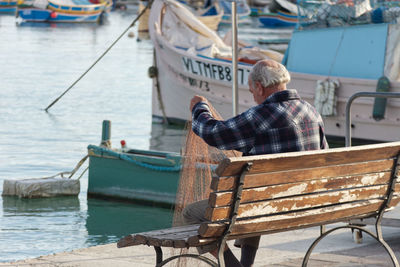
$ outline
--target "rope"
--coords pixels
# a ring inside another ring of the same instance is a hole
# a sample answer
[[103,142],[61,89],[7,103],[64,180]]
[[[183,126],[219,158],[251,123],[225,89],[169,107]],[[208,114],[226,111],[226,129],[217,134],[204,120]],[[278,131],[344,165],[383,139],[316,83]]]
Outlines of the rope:
[[154,64],[157,70],[157,74],[155,78],[156,80],[155,84],[157,92],[157,98],[159,102],[159,106],[162,112],[164,122],[168,125],[169,124],[169,120],[168,119],[165,111],[165,107],[163,101],[161,93],[161,90],[159,85],[158,72],[157,62],[156,55],[156,51],[154,48],[153,53],[153,58]]
[[[59,176],[62,178],[69,179],[71,179],[73,175],[74,175],[87,159],[90,156],[86,155],[77,163],[77,164],[73,170],[71,171],[60,172],[56,174],[51,176],[44,177],[28,178],[31,179],[48,179],[55,178]],[[81,178],[88,168],[89,167],[87,167],[78,178],[78,180]],[[63,176],[66,175],[69,174],[68,178]]]
[[102,154],[105,153],[120,159],[134,164],[142,167],[157,171],[170,172],[176,172],[181,170],[182,166],[181,164],[172,167],[166,166],[158,166],[147,163],[142,162],[126,155],[122,153],[119,153],[109,149],[92,145],[88,145],[88,149],[97,150],[101,152]]
[[342,44],[344,38],[344,34],[346,29],[343,29],[338,45],[336,49],[335,54],[328,73],[328,80],[331,75],[331,73],[333,69],[335,62],[336,64],[336,59],[340,48]]
[[[78,163],[75,167],[71,172],[71,174],[68,178],[70,179],[82,165],[86,160],[89,156],[87,155],[85,155]],[[83,174],[86,170],[84,170],[84,171],[80,176],[78,179],[79,180],[81,178]]]
[[86,71],[66,90],[49,105],[45,108],[45,111],[48,112],[48,109],[51,107],[73,87],[101,60],[111,49],[122,37],[130,28],[134,26],[134,25],[139,19],[146,11],[146,10],[150,8],[153,2],[153,0],[149,0],[148,4],[136,18],[123,32],[106,50]]

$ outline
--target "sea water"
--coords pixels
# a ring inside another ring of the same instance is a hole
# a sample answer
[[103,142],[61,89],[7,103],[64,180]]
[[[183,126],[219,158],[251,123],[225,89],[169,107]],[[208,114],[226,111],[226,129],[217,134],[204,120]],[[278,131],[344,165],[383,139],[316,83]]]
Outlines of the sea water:
[[[15,16],[0,16],[0,192],[5,179],[20,179],[50,176],[63,171],[71,171],[82,157],[87,154],[87,145],[100,143],[102,120],[107,119],[112,121],[111,139],[114,147],[118,147],[120,140],[124,139],[128,146],[140,149],[154,149],[179,151],[182,129],[151,124],[151,81],[147,76],[147,69],[152,63],[153,48],[150,41],[139,42],[125,34],[105,57],[46,113],[44,109],[86,71],[132,22],[136,16],[136,7],[130,5],[127,12],[111,12],[104,24],[76,24],[16,23]],[[0,262],[16,260],[113,242],[127,234],[171,226],[172,211],[168,209],[94,199],[87,199],[87,172],[81,178],[81,192],[78,197],[62,197],[43,199],[20,199],[13,197],[0,197]],[[88,166],[86,161],[79,172]],[[129,30],[136,34],[136,27]]]
[[[150,40],[138,41],[125,35],[120,40],[92,69],[55,104],[47,112],[43,111],[85,72],[136,18],[137,6],[129,6],[127,11],[112,11],[102,25],[94,24],[73,24],[21,23],[12,15],[0,15],[0,193],[4,179],[21,179],[50,176],[60,172],[72,170],[81,158],[87,154],[87,145],[100,143],[102,121],[106,119],[112,122],[111,140],[113,147],[118,147],[121,139],[125,140],[129,148],[152,149],[167,151],[179,151],[184,134],[182,127],[166,126],[151,123],[151,81],[147,76],[147,71],[153,60],[153,47]],[[172,210],[127,203],[87,198],[87,172],[80,178],[81,192],[78,197],[62,197],[43,199],[20,199],[13,197],[0,197],[0,261],[4,262],[29,258],[86,247],[114,242],[126,234],[160,228],[170,227],[172,219]],[[253,41],[263,35],[256,29],[256,38],[252,34]],[[137,36],[137,26],[129,30]],[[87,161],[78,172],[87,167]]]

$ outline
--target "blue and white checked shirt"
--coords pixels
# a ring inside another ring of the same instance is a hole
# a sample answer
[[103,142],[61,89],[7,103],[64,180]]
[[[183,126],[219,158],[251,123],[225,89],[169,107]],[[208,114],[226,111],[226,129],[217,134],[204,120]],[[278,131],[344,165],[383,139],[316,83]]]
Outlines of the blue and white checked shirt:
[[314,107],[299,97],[296,90],[290,89],[277,92],[268,97],[263,103],[249,109],[243,113],[225,121],[220,121],[213,118],[208,105],[204,102],[200,102],[195,105],[192,111],[192,130],[208,144],[223,150],[229,150],[234,149],[242,152],[246,155],[253,155],[324,149],[328,148],[328,144],[325,137],[323,121],[321,117]]

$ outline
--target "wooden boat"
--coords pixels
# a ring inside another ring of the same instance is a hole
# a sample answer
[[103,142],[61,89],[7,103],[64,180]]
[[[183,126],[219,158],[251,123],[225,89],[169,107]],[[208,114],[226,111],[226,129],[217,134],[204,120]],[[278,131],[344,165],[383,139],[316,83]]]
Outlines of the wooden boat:
[[109,6],[108,2],[104,2],[99,4],[93,4],[87,0],[52,0],[46,1],[25,1],[24,4],[20,5],[17,12],[17,16],[22,18],[24,21],[39,22],[98,22],[103,14],[107,11],[107,7]]
[[88,145],[89,164],[88,187],[88,196],[92,197],[122,199],[170,206],[174,204],[179,178],[181,166],[181,157],[179,153],[173,152],[164,152],[152,150],[145,150],[131,149],[121,146],[121,148],[113,148],[110,141],[111,133],[111,122],[105,120],[103,123],[101,145]]
[[0,14],[3,13],[15,13],[17,8],[17,0],[0,0]]
[[[237,5],[237,10],[238,22],[239,24],[244,23],[251,23],[250,17],[251,11],[250,7],[249,6],[245,0],[238,0],[236,1]],[[218,0],[218,2],[221,7],[223,11],[223,16],[221,22],[226,24],[230,24],[232,20],[231,18],[232,10],[231,1],[225,0]]]
[[32,8],[24,8],[22,9],[18,9],[18,17],[21,17],[24,21],[35,22],[72,22],[76,23],[85,22],[99,22],[101,14],[72,14],[60,12],[52,11],[46,9]]
[[[153,81],[153,116],[163,119],[167,117],[169,121],[185,121],[190,119],[189,103],[194,94],[200,94],[206,96],[224,117],[228,117],[232,114],[231,91],[232,72],[231,67],[231,47],[225,44],[220,37],[195,18],[184,6],[173,0],[156,0],[153,4],[150,14],[149,21],[150,36],[155,48],[156,64],[158,75]],[[283,58],[282,54],[272,51],[249,47],[243,47],[239,56],[239,91],[240,107],[242,111],[252,105],[253,99],[248,92],[247,82],[248,74],[253,63],[260,58],[273,58],[279,61]],[[161,13],[162,9],[166,12]]]
[[[206,3],[206,6],[202,7],[194,8],[188,5],[188,3],[184,1],[180,2],[185,5],[199,20],[212,30],[216,31],[222,19],[223,11],[220,7],[215,1]],[[144,14],[139,20],[138,33],[140,39],[150,39],[148,27],[148,22],[150,10],[148,9]],[[146,6],[148,1],[139,1],[139,14]]]
[[263,24],[263,26],[268,27],[295,27],[298,22],[297,16],[296,14],[288,13],[281,11],[276,12],[278,13],[260,13],[258,16],[259,22]]
[[[301,25],[293,34],[283,62],[291,73],[292,79],[288,87],[297,89],[303,98],[319,108],[324,117],[326,132],[329,136],[343,138],[345,134],[345,107],[349,97],[358,92],[375,92],[380,90],[377,86],[380,77],[387,76],[390,81],[390,92],[400,92],[399,72],[400,64],[400,25],[386,22],[378,23],[365,23],[361,25],[349,25],[327,28],[316,28],[317,22],[326,25],[326,22],[317,21],[313,24],[309,21],[300,21]],[[188,107],[190,98],[196,94],[205,95],[225,119],[232,116],[231,91],[231,70],[229,57],[220,56],[225,50],[218,37],[203,29],[198,30],[195,22],[179,18],[183,21],[190,23],[190,27],[197,29],[198,38],[203,43],[172,43],[168,41],[178,36],[168,37],[164,31],[160,11],[165,4],[161,1],[156,1],[155,6],[150,15],[150,35],[154,44],[156,53],[156,66],[159,70],[158,76],[154,78],[153,95],[153,114],[156,119],[177,122],[190,119]],[[386,105],[376,107],[386,112],[379,118],[373,115],[374,98],[356,100],[352,107],[352,138],[369,140],[390,141],[400,140],[400,100],[388,99]],[[252,65],[258,59],[249,60],[240,62],[238,74],[239,82],[239,111],[241,112],[254,105],[247,86],[247,77]],[[337,82],[334,101],[330,101],[330,107],[323,102],[324,96],[322,92],[333,83]],[[202,53],[210,46],[222,48],[219,52],[206,55]],[[329,115],[326,110],[336,110]],[[301,18],[308,17],[301,13]]]
[[121,199],[143,202],[149,202],[159,204],[172,206],[175,202],[176,192],[178,184],[181,165],[181,158],[178,153],[131,149],[124,151],[120,149],[113,149],[102,146],[88,145],[89,161],[89,172],[88,195],[94,197]]
[[71,14],[83,14],[87,15],[92,14],[99,14],[104,11],[107,5],[107,3],[105,2],[97,4],[94,4],[89,1],[85,0],[48,0],[48,9],[58,12],[61,12]]
[[[150,10],[151,9],[147,9],[143,15],[139,18],[138,33],[138,40],[147,40],[151,37],[149,37],[148,25],[148,21]],[[138,15],[139,14],[147,7],[148,1],[139,1]]]
[[202,22],[208,27],[212,30],[216,31],[217,30],[220,23],[224,14],[223,10],[222,10],[215,0],[213,3],[206,7],[198,9],[195,9],[193,12],[201,22]]

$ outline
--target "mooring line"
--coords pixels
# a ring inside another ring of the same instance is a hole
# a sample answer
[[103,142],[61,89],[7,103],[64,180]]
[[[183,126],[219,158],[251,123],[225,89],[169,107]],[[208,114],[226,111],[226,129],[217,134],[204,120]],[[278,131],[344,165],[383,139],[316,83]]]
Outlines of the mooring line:
[[134,26],[134,25],[139,19],[146,11],[146,10],[150,8],[154,0],[150,0],[147,5],[136,18],[123,32],[106,50],[86,71],[66,90],[49,105],[44,109],[47,113],[49,108],[50,108],[60,99],[73,87],[101,60],[109,51],[122,37],[130,28]]

